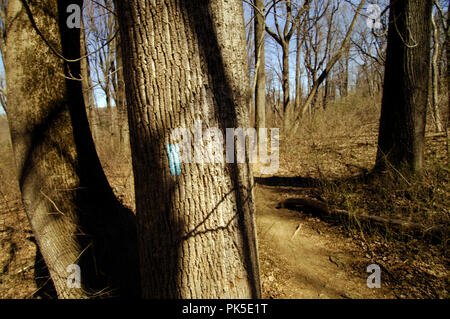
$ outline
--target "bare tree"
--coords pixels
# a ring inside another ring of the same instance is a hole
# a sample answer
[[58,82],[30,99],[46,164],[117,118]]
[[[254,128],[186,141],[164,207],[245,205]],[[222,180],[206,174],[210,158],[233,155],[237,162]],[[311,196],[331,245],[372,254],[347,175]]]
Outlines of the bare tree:
[[[448,107],[447,108],[447,118],[445,126],[445,130],[448,136],[448,127],[450,123],[450,70],[449,66],[450,56],[450,28],[449,30],[450,17],[448,3],[447,1],[443,1],[435,0],[434,3],[437,9],[439,19],[438,28],[440,25],[443,35],[442,52],[441,58],[439,60],[444,62],[444,54],[446,59],[446,63],[441,62],[440,75],[445,77],[447,79],[441,82],[441,84],[446,82],[447,88]],[[448,11],[444,12],[443,8],[447,3],[447,10]]]
[[89,57],[90,70],[94,73],[92,78],[94,89],[99,88],[104,96],[106,105],[106,116],[100,116],[99,120],[104,123],[110,135],[115,134],[115,120],[113,108],[114,82],[114,78],[117,70],[115,64],[116,46],[114,42],[117,35],[116,19],[114,15],[113,0],[100,0],[95,2],[87,1],[85,8],[85,20],[86,30],[89,36],[86,38],[87,50]]
[[301,24],[297,24],[296,39],[296,63],[295,84],[295,108],[298,108],[301,102],[302,98],[303,91],[302,84],[302,74],[301,61],[302,53],[301,55],[302,49],[302,45],[301,28]]
[[[339,9],[339,2],[333,4],[333,6],[330,11],[327,15],[327,43],[325,49],[325,53],[326,61],[328,61],[332,58],[332,54],[336,49],[339,40],[338,35],[339,35],[338,28],[334,27],[335,21],[335,15]],[[332,77],[332,73],[330,70],[330,73],[325,80],[325,83],[323,91],[323,100],[322,105],[323,109],[326,109],[329,98],[334,99],[336,91],[336,79]],[[334,33],[337,36],[333,36]]]
[[312,81],[310,90],[306,99],[301,108],[302,109],[295,110],[296,118],[295,116],[294,132],[296,131],[299,125],[298,119],[308,111],[310,106],[314,99],[320,86],[330,73],[336,62],[340,59],[342,55],[345,51],[349,44],[351,36],[356,24],[357,20],[366,0],[361,0],[356,10],[355,14],[351,23],[347,30],[346,34],[343,41],[341,45],[337,51],[333,53],[332,57],[328,60],[325,67],[321,73],[316,80]]
[[[333,37],[332,35],[337,33],[333,27],[334,17],[339,8],[339,2],[332,4],[329,0],[326,2],[320,1],[316,1],[314,6],[311,9],[307,21],[305,21],[302,35],[304,39],[303,43],[305,54],[305,58],[304,60],[310,83],[315,83],[323,67],[331,57],[330,57],[333,47]],[[316,90],[313,98],[309,106],[310,111],[315,105],[317,100],[318,90]],[[326,18],[326,23],[322,23],[323,18]],[[298,110],[302,105],[296,105]]]
[[[305,0],[302,5],[297,11],[294,16],[294,8],[291,0],[279,1],[273,0],[272,7],[275,27],[275,31],[270,28],[267,24],[265,28],[267,32],[282,48],[282,76],[283,98],[283,114],[284,128],[288,129],[292,123],[292,119],[294,114],[293,105],[290,101],[290,73],[289,68],[290,42],[292,37],[297,29],[297,26],[300,22],[302,14],[309,8],[310,0]],[[280,17],[278,13],[280,7],[279,2],[282,5],[286,13],[284,27],[280,27]]]
[[[74,28],[70,29],[66,23],[68,17],[67,8],[68,2],[52,0],[44,1],[9,0],[7,10],[6,73],[8,92],[8,119],[22,201],[38,245],[60,298],[84,298],[112,296],[137,296],[139,292],[138,261],[136,239],[135,216],[118,201],[108,183],[96,153],[87,118],[80,79],[80,29]],[[67,283],[68,276],[72,274],[71,264],[81,266],[81,288],[71,288]],[[71,0],[70,4],[82,6],[82,1]]]
[[90,72],[90,68],[88,52],[86,40],[90,36],[86,32],[83,23],[80,29],[80,44],[81,52],[80,50],[81,57],[83,57],[80,61],[81,73],[81,77],[84,100],[86,107],[91,130],[94,140],[98,135],[98,115],[96,111],[94,96],[92,91],[93,87]]
[[411,173],[420,171],[423,165],[424,141],[429,78],[430,58],[431,23],[432,0],[405,0],[401,1],[391,1],[390,8],[388,38],[382,105],[378,143],[378,149],[375,169],[380,170],[393,168]]
[[431,17],[432,28],[433,48],[432,52],[431,69],[431,112],[433,121],[435,126],[435,130],[439,133],[443,131],[441,122],[441,118],[439,108],[439,66],[440,44],[440,34],[439,29],[435,21],[433,13]]
[[[353,46],[357,54],[357,59],[353,59],[359,65],[359,69],[357,83],[360,88],[364,84],[367,88],[368,94],[372,97],[378,96],[381,91],[384,76],[385,58],[386,54],[387,34],[383,28],[377,32],[373,29],[367,28],[365,25],[351,40]],[[382,18],[382,25],[387,25],[387,20],[384,24],[385,16],[384,14],[380,19]],[[382,12],[387,12],[387,7],[384,11]]]
[[254,25],[255,47],[255,62],[256,68],[255,73],[255,127],[258,133],[260,128],[265,128],[265,120],[266,106],[265,108],[266,92],[265,67],[265,25],[264,0],[254,0]]
[[[123,72],[123,62],[122,53],[120,48],[120,44],[121,40],[120,33],[118,33],[114,41],[114,45],[116,46],[115,53],[115,66],[113,63],[112,74],[112,87],[113,89],[111,93],[116,105],[117,121],[117,128],[119,136],[119,149],[123,149],[123,147],[128,146],[129,140],[128,120],[127,115],[127,109],[125,93],[125,82]],[[118,21],[117,24],[118,27]]]

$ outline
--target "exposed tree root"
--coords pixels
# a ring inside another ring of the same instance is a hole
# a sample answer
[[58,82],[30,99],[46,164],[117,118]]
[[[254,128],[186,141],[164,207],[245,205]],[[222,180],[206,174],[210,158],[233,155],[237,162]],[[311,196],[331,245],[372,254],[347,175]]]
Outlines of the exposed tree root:
[[420,224],[398,219],[390,219],[378,216],[372,216],[365,214],[356,214],[343,210],[331,208],[324,202],[307,198],[288,198],[277,205],[276,209],[284,208],[304,212],[325,220],[341,223],[359,223],[363,228],[380,230],[384,233],[391,232],[401,235],[408,235],[420,239],[428,239],[436,243],[440,243],[443,239],[448,237],[449,227],[446,225],[440,225],[427,228]]

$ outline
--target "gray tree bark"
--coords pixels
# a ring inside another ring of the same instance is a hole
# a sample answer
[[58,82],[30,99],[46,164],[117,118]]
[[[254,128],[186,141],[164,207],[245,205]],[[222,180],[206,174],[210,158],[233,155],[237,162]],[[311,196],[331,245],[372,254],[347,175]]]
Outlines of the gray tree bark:
[[[8,117],[22,200],[38,245],[60,298],[84,298],[114,296],[137,296],[139,292],[135,223],[134,215],[117,201],[106,179],[97,156],[90,131],[83,99],[80,77],[80,29],[68,29],[66,23],[67,15],[66,10],[67,2],[53,0],[28,2],[17,0],[9,0],[7,14],[8,28],[6,65],[9,111]],[[73,274],[66,269],[71,263],[81,267],[81,288],[70,288],[67,284],[68,276]],[[65,57],[76,62],[63,61],[56,54]],[[83,1],[70,1],[81,6]]]
[[375,170],[381,170],[393,167],[398,170],[413,173],[421,170],[423,162],[424,141],[429,80],[432,0],[403,0],[401,1],[391,1],[385,71],[382,105],[378,143],[378,149]]
[[[181,175],[171,175],[166,148],[175,141],[170,138],[175,128],[182,127],[194,132],[194,120],[202,121],[204,128],[217,128],[221,132],[233,127],[249,127],[248,106],[250,95],[245,52],[245,39],[242,2],[235,0],[226,2],[217,0],[207,1],[164,1],[135,0],[115,2],[118,9],[122,43],[127,102],[129,110],[130,136],[135,182],[142,292],[144,298],[260,298],[260,288],[254,216],[253,181],[247,160],[242,164],[230,163],[214,164],[184,163]],[[195,147],[192,140],[188,147]]]

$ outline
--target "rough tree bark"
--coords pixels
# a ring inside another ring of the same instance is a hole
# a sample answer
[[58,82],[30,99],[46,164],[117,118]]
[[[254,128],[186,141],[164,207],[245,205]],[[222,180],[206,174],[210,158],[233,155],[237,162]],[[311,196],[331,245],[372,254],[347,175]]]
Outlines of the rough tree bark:
[[195,120],[202,121],[204,128],[216,128],[223,133],[227,127],[249,127],[247,111],[250,95],[246,63],[244,23],[242,2],[238,0],[228,1],[153,1],[145,0],[117,1],[122,43],[126,91],[130,128],[130,137],[135,181],[141,277],[143,298],[252,298],[260,296],[260,289],[254,220],[253,181],[247,159],[245,163],[203,164],[183,163],[181,175],[171,175],[166,148],[172,141],[170,137],[175,128],[182,127],[193,133]]
[[[9,111],[8,117],[22,200],[38,245],[48,267],[59,298],[85,298],[117,295],[135,297],[139,292],[135,224],[134,215],[117,201],[107,181],[97,156],[89,128],[80,81],[69,78],[80,78],[80,29],[68,29],[66,7],[70,4],[82,5],[82,1],[58,1],[54,0],[38,1],[9,0],[7,17],[8,27],[6,65]],[[78,264],[81,269],[81,289],[67,287],[67,279],[72,273],[67,270],[69,264]],[[55,53],[77,61],[70,63],[58,58]],[[37,34],[36,28],[40,30],[41,36]],[[42,40],[47,39],[48,45]]]
[[378,149],[375,170],[382,170],[393,167],[398,170],[413,173],[421,170],[423,163],[423,156],[427,100],[428,94],[430,59],[431,16],[432,0],[403,0],[401,1],[391,1],[385,71],[382,105],[378,143]]

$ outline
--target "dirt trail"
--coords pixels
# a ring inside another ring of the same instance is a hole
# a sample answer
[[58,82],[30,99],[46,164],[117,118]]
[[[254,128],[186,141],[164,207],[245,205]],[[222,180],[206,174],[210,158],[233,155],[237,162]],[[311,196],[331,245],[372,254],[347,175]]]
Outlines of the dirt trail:
[[365,272],[370,262],[364,257],[363,252],[351,239],[344,236],[337,226],[333,226],[314,218],[301,213],[284,209],[276,209],[277,204],[282,200],[284,191],[280,188],[257,185],[256,191],[257,221],[263,293],[265,298],[325,298],[395,298],[394,294],[386,288],[374,289],[367,288],[366,281],[369,274]]

